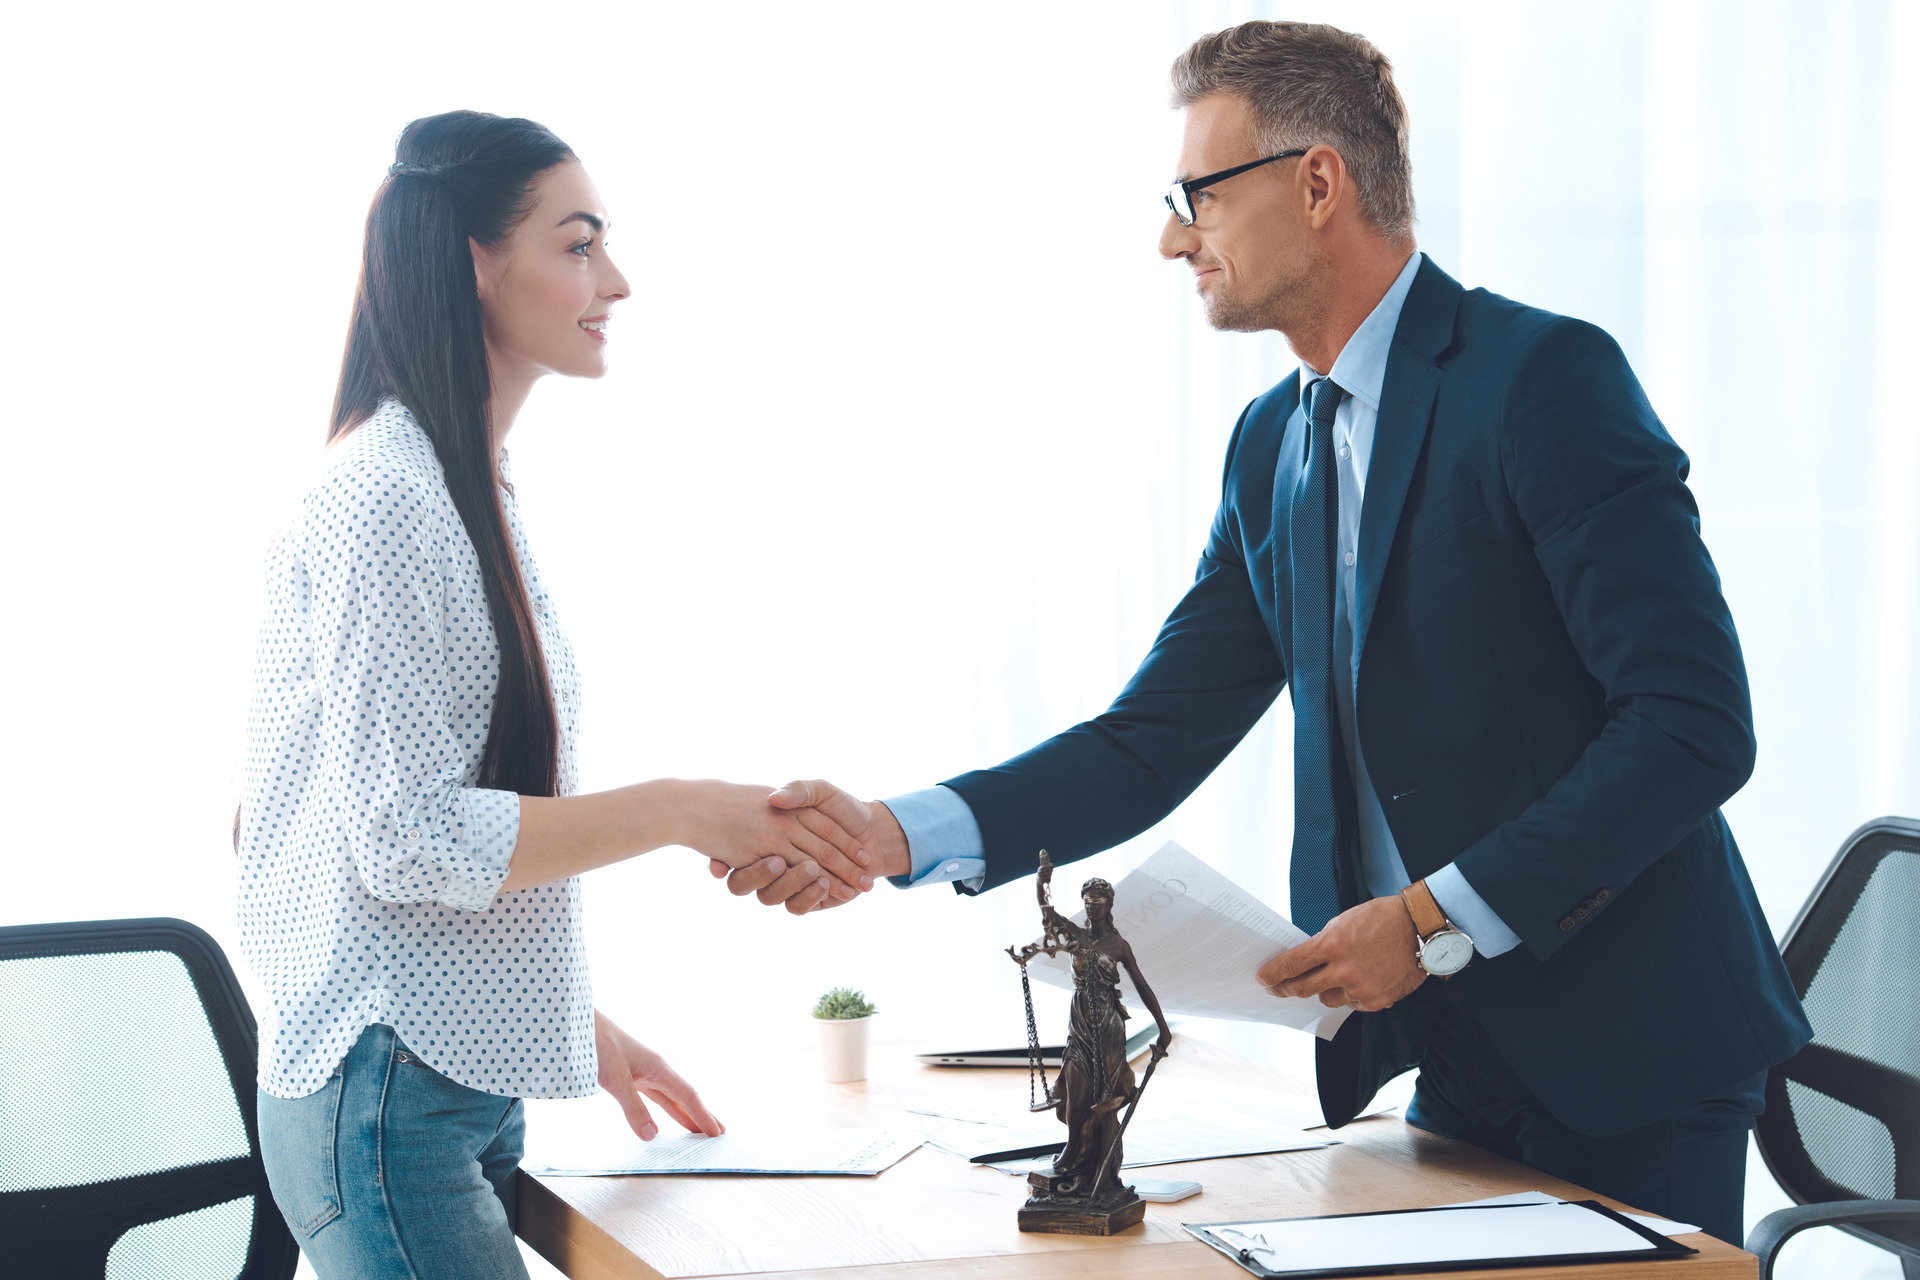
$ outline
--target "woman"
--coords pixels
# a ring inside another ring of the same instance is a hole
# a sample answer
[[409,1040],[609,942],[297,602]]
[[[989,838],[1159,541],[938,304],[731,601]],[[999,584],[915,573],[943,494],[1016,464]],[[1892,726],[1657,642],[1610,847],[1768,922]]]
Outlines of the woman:
[[271,550],[248,730],[246,784],[237,826],[243,947],[272,998],[261,1041],[259,1111],[264,1160],[277,1203],[321,1277],[524,1277],[511,1229],[524,1097],[575,1097],[605,1086],[643,1140],[656,1134],[643,1094],[690,1131],[723,1132],[695,1092],[661,1059],[593,1009],[580,928],[578,873],[666,845],[685,845],[733,867],[773,858],[810,907],[872,887],[855,842],[817,812],[772,809],[767,788],[666,779],[575,797],[575,663],[521,529],[503,445],[532,386],[545,373],[597,378],[605,371],[608,313],[630,290],[605,249],[606,211],[576,156],[548,130],[529,121],[460,111],[412,122],[368,216],[364,257],[322,475]]

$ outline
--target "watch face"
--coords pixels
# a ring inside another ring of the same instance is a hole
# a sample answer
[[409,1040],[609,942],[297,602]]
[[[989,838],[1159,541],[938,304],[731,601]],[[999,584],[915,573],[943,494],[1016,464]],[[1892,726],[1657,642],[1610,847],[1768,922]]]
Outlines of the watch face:
[[1472,956],[1473,948],[1471,941],[1467,936],[1455,930],[1449,929],[1436,934],[1425,943],[1421,951],[1422,965],[1428,973],[1437,976],[1451,975],[1466,967]]

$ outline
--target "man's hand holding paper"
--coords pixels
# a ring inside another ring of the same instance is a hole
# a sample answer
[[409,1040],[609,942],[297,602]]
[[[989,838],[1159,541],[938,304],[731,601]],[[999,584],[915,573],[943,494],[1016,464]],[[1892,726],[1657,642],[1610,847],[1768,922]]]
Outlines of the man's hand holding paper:
[[1414,961],[1419,940],[1409,913],[1399,896],[1370,899],[1338,915],[1316,936],[1275,956],[1260,967],[1256,979],[1274,996],[1284,998],[1318,998],[1323,1005],[1373,1012],[1388,1008],[1417,989],[1427,976]]

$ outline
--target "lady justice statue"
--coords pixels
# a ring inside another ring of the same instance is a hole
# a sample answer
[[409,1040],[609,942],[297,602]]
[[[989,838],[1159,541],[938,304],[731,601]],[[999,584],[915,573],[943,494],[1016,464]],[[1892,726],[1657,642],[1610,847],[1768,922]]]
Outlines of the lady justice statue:
[[[1059,913],[1050,902],[1051,859],[1044,850],[1039,856],[1038,894],[1044,930],[1042,940],[1007,952],[1023,968],[1037,954],[1071,953],[1075,980],[1068,1035],[1060,1072],[1034,1111],[1051,1109],[1068,1127],[1068,1139],[1051,1172],[1029,1174],[1033,1194],[1019,1212],[1019,1229],[1031,1232],[1109,1235],[1143,1220],[1145,1204],[1120,1178],[1122,1134],[1155,1067],[1170,1045],[1172,1033],[1154,994],[1139,971],[1131,947],[1116,930],[1112,916],[1113,888],[1105,879],[1091,878],[1081,887],[1088,920],[1083,928]],[[1126,1056],[1125,1010],[1120,1000],[1119,973],[1123,966],[1160,1030],[1146,1073],[1137,1086]],[[1030,1048],[1038,1045],[1030,998],[1027,1006]]]

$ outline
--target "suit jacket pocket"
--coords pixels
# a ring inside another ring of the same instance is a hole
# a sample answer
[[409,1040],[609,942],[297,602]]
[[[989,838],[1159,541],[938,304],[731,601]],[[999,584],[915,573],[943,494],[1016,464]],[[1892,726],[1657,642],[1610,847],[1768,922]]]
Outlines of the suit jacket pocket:
[[1466,485],[1428,503],[1412,516],[1408,530],[1409,555],[1435,539],[1487,513],[1479,481],[1474,479]]

